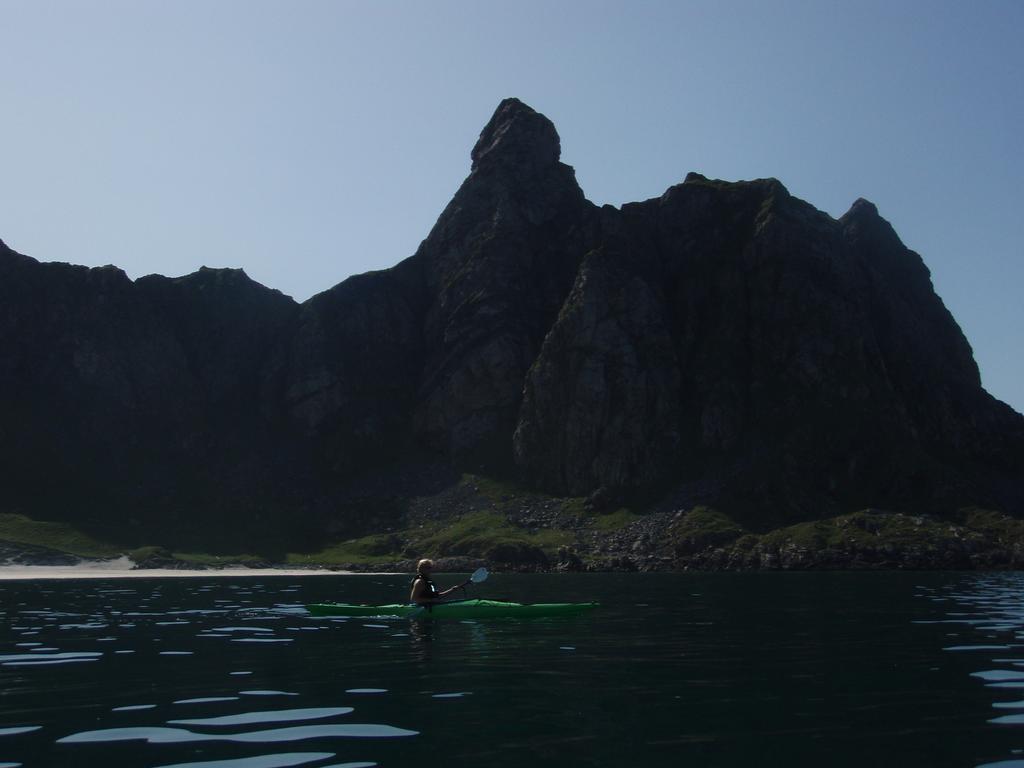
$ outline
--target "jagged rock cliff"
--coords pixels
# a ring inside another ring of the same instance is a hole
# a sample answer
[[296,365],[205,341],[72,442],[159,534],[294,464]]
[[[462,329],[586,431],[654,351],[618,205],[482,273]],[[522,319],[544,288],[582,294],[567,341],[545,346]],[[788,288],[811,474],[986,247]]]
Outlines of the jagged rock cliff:
[[516,477],[539,491],[667,509],[711,503],[755,529],[872,507],[940,513],[973,503],[1024,515],[1024,418],[983,391],[969,345],[934,291],[922,259],[904,246],[873,205],[860,199],[838,222],[791,195],[776,179],[729,183],[692,175],[657,199],[616,208],[589,204],[560,155],[559,137],[549,120],[513,98],[502,102],[471,152],[472,171],[416,253],[390,270],[356,276],[300,305],[233,270],[203,270],[178,280],[152,276],[132,282],[120,270],[41,263],[0,246],[0,499],[2,509],[91,522],[132,538],[201,542],[298,537],[372,529],[394,511],[385,501],[410,494],[461,466]]
[[40,264],[0,246],[0,462],[4,474],[0,499],[3,510],[76,520],[133,535],[172,535],[178,540],[200,540],[206,513],[215,512],[222,530],[258,519],[278,485],[269,478],[275,467],[276,404],[266,391],[267,351],[279,343],[297,309],[292,301],[251,281],[241,271],[204,269],[184,278],[145,277],[133,283],[115,267],[92,269],[61,264]]
[[601,486],[632,488],[665,480],[675,487],[668,498],[725,505],[752,523],[768,525],[879,505],[933,512],[974,502],[1020,509],[1021,482],[993,483],[989,468],[1007,479],[1022,477],[1022,418],[983,391],[969,345],[932,287],[921,257],[905,248],[871,203],[859,199],[838,222],[792,196],[775,180],[725,184],[692,174],[658,199],[603,211],[598,245],[584,260],[575,285],[526,380],[525,397],[514,441],[518,461],[532,479],[552,490],[582,494]]

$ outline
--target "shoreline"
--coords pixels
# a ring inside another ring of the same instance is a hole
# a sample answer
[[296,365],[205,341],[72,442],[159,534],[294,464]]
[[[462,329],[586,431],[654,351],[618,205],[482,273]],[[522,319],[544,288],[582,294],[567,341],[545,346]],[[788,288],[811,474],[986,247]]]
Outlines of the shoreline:
[[86,560],[73,565],[37,565],[6,563],[0,565],[0,581],[6,581],[117,578],[168,578],[290,576],[371,575],[354,571],[320,567],[314,568],[277,568],[271,567],[259,568],[226,566],[222,568],[136,568],[128,557],[111,560]]
[[[345,576],[408,576],[410,572],[401,570],[358,570],[324,567],[255,567],[233,566],[198,568],[148,568],[126,567],[119,562],[93,561],[70,565],[33,565],[0,563],[0,583],[12,581],[170,578],[255,578]],[[951,566],[925,562],[909,567],[896,563],[861,563],[853,562],[840,566],[833,564],[823,567],[779,567],[745,568],[725,567],[720,563],[678,569],[668,568],[618,568],[574,570],[552,569],[544,571],[511,569],[511,573],[671,573],[675,574],[746,573],[820,573],[941,572],[1024,572],[1018,564],[981,567],[971,565]],[[469,573],[465,568],[444,569],[444,573]],[[494,572],[502,572],[501,567],[490,566]]]

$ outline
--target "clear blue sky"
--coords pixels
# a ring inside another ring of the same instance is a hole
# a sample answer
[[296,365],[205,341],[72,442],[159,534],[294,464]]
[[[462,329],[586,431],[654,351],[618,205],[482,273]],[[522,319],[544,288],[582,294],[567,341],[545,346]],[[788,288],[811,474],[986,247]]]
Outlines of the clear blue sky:
[[1018,229],[1024,206],[1024,3],[1019,0],[941,1],[569,2],[421,2],[0,0],[0,239],[39,260],[122,266],[130,276],[189,273],[201,265],[241,267],[256,280],[302,300],[358,272],[391,266],[414,251],[469,170],[469,150],[500,99],[514,95],[550,117],[561,133],[564,161],[574,166],[585,194],[597,204],[656,197],[691,170],[729,180],[776,176],[796,195],[837,217],[859,196],[874,201],[908,246],[923,254],[936,288],[971,341],[988,391],[1024,411],[1023,301],[1024,241]]

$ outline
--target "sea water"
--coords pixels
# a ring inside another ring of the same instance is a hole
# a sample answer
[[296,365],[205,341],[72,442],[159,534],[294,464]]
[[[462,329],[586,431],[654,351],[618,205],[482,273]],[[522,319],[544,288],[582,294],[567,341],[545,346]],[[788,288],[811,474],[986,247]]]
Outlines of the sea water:
[[311,617],[302,605],[322,601],[385,603],[403,600],[409,590],[408,576],[279,576],[269,573],[246,577],[0,581],[0,766],[175,766],[237,768],[360,766],[771,766],[1024,766],[1024,574],[861,573],[494,575],[474,592],[481,597],[522,601],[600,601],[601,608],[583,617],[532,620],[450,621]]

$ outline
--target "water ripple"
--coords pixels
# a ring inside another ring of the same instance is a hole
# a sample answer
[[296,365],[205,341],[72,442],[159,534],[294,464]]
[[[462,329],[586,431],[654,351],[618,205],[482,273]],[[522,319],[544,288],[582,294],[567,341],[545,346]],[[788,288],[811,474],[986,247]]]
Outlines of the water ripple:
[[1008,725],[1020,725],[1024,724],[1024,715],[1016,714],[1018,715],[1006,715],[991,719],[988,722],[995,724]]
[[971,673],[972,677],[980,678],[984,680],[993,682],[1016,681],[1024,681],[1024,671],[1016,670],[987,670]]
[[353,707],[323,707],[268,711],[263,711],[216,717],[204,718],[170,720],[169,724],[183,725],[224,726],[247,725],[259,723],[296,721],[320,719],[352,713]]
[[38,661],[42,659],[51,660],[67,660],[74,659],[93,658],[103,656],[102,652],[62,652],[64,653],[48,654],[44,656],[38,653],[0,655],[0,662],[10,662],[30,660],[31,661]]
[[95,658],[68,658],[66,659],[48,659],[28,661],[16,661],[4,662],[1,666],[8,667],[20,667],[61,665],[68,664],[94,662],[98,660]]
[[175,704],[182,705],[186,704],[209,703],[239,700],[239,696],[221,696],[219,697],[206,697],[186,699],[179,700],[172,702]]
[[1024,709],[1024,701],[1012,701],[1008,702],[994,702],[991,707],[998,709]]
[[[1019,574],[1007,575],[1000,574],[969,580],[970,589],[964,589],[962,583],[957,589],[929,598],[935,601],[944,601],[959,609],[946,611],[944,622],[967,624],[970,629],[964,635],[964,643],[943,647],[944,651],[963,652],[980,655],[986,665],[1009,665],[1016,669],[990,668],[969,672],[970,676],[984,682],[986,689],[1024,689],[1024,659],[1013,655],[1020,652],[1021,646],[1018,641],[1024,631],[1024,581]],[[1004,715],[987,720],[991,724],[1002,726],[1024,726],[1024,714],[1017,713]],[[1024,768],[1024,760],[1009,759],[1004,761],[985,763],[977,768]],[[1024,710],[1024,701],[996,701],[990,705],[997,710]]]
[[26,726],[6,728],[0,729],[0,736],[16,735],[40,730],[42,726],[35,725],[37,726]]
[[245,743],[273,743],[332,737],[349,738],[398,738],[418,735],[419,732],[381,724],[352,724],[308,725],[230,734],[204,734],[178,728],[154,727],[132,727],[103,729],[80,732],[58,739],[57,743],[103,743],[140,740],[153,744],[162,743],[186,743],[212,741],[223,741]]
[[275,630],[271,628],[261,627],[244,627],[233,626],[229,627],[215,627],[210,629],[209,631],[216,632],[244,632],[267,633],[273,634]]
[[[158,768],[286,768],[311,762],[315,762],[334,757],[336,753],[324,752],[311,752],[307,753],[288,753],[222,760],[182,763],[156,767]],[[376,764],[370,763],[363,763],[358,765],[370,766]],[[346,764],[351,768],[355,768],[356,763]]]

